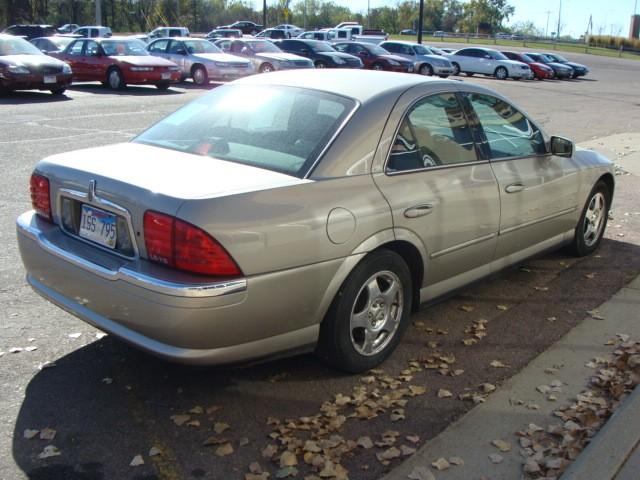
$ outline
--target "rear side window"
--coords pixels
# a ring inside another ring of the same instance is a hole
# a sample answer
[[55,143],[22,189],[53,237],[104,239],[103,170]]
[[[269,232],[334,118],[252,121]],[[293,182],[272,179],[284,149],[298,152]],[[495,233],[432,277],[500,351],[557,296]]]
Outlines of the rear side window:
[[431,167],[451,165],[476,161],[477,157],[468,123],[456,95],[452,93],[445,93],[427,97],[417,102],[408,112],[402,122],[392,148],[387,165],[387,171],[392,172],[421,169]]
[[155,42],[154,42],[148,50],[152,53],[165,53],[168,44],[168,40],[160,40]]
[[467,96],[477,116],[485,136],[488,149],[491,159],[496,159],[546,154],[546,149],[542,133],[524,114],[508,103],[490,95],[474,93]]
[[70,48],[68,53],[71,55],[75,55],[78,56],[82,55],[83,45],[84,45],[84,41],[76,41],[76,42],[72,44]]
[[230,85],[219,88],[189,104],[158,123],[136,138],[134,142],[142,143],[259,167],[301,177],[306,175],[346,117],[357,106],[354,100],[322,92],[293,87],[246,85]]

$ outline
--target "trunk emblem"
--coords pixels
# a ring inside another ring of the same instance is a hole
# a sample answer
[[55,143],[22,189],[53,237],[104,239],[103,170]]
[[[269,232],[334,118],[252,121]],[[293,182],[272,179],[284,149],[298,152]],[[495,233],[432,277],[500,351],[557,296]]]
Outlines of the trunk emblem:
[[88,191],[87,198],[89,202],[93,202],[94,199],[96,195],[96,180],[94,179],[89,182],[89,187]]

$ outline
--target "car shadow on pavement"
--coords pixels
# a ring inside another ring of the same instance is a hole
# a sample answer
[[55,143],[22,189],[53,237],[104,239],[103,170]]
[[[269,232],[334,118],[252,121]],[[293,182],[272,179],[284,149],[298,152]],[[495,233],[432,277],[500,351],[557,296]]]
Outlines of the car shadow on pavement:
[[64,94],[60,95],[54,95],[49,92],[39,91],[14,91],[0,94],[0,105],[16,105],[42,103],[52,103],[63,102],[73,100]]
[[72,84],[69,88],[69,90],[93,94],[106,95],[129,96],[169,95],[174,95],[183,94],[184,92],[180,91],[181,85],[179,84],[174,84],[167,90],[160,90],[153,86],[147,86],[129,85],[121,89],[115,90],[97,83],[80,83],[78,84]]
[[[278,440],[269,436],[292,420],[321,414],[323,402],[337,402],[336,395],[353,395],[357,387],[374,388],[360,375],[348,375],[329,368],[309,354],[243,367],[190,367],[163,362],[108,336],[78,348],[55,362],[57,366],[36,372],[27,386],[13,433],[13,460],[30,479],[104,480],[109,479],[197,478],[240,479],[249,464],[256,460],[273,472],[275,466],[261,456],[262,449]],[[588,312],[607,300],[640,272],[640,246],[606,238],[596,254],[578,259],[558,250],[471,286],[443,302],[424,307],[410,318],[412,322],[399,348],[382,366],[384,372],[409,384],[427,386],[426,394],[409,398],[402,410],[407,420],[390,421],[391,408],[366,420],[349,417],[337,433],[352,441],[366,435],[377,441],[389,430],[397,430],[401,436],[416,435],[427,441],[474,406],[457,395],[475,391],[481,383],[500,385],[585,318]],[[358,449],[343,460],[353,480],[377,478],[399,463],[383,466],[374,455],[381,449]],[[470,336],[479,317],[485,319],[487,335],[471,347],[461,341]],[[53,439],[25,438],[24,430],[41,430],[47,428],[57,430]],[[212,436],[215,442],[231,442],[234,454],[214,455],[219,444],[203,446]],[[38,458],[50,444],[60,450],[58,457]],[[397,389],[382,379],[375,386],[384,395]],[[405,374],[407,366],[416,361],[426,367],[418,373]],[[436,370],[425,366],[434,355],[441,359]],[[145,464],[131,468],[130,463],[136,455],[142,455]],[[504,363],[503,368],[489,368],[490,362],[497,359]],[[452,398],[439,398],[441,389],[452,392]],[[163,453],[152,458],[148,454],[152,446]],[[308,432],[295,431],[289,435],[308,438]],[[454,367],[464,373],[452,375]],[[443,364],[452,361],[451,369]]]

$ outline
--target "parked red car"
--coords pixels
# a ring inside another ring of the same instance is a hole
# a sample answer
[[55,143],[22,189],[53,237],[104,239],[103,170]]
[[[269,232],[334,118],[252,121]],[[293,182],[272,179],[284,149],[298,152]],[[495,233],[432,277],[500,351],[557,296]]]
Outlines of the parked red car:
[[353,55],[361,59],[365,69],[405,72],[410,73],[414,71],[414,66],[413,62],[402,57],[391,53],[380,46],[363,42],[339,42],[332,45],[336,50]]
[[77,39],[73,42],[61,53],[52,53],[51,55],[69,63],[73,71],[73,80],[78,81],[99,81],[113,89],[119,89],[124,87],[128,84],[151,84],[162,90],[167,89],[171,84],[180,81],[181,77],[179,67],[169,60],[150,55],[147,51],[144,43],[138,40],[124,37],[112,37],[108,38]]
[[519,61],[525,63],[530,67],[534,74],[534,78],[539,80],[546,79],[550,79],[554,77],[554,73],[553,69],[543,63],[537,62],[527,55],[522,53],[509,51],[503,51],[501,52],[511,60]]
[[62,94],[71,82],[72,73],[68,64],[44,54],[33,45],[21,38],[10,35],[0,34],[0,93],[12,90],[25,90],[29,89],[48,90],[57,95]]

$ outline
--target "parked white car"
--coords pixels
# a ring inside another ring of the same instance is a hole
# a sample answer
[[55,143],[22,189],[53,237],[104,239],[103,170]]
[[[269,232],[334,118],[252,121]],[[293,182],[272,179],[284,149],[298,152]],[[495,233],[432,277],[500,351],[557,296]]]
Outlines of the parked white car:
[[527,64],[518,61],[510,60],[503,54],[496,50],[484,48],[465,48],[446,55],[451,62],[455,76],[464,73],[470,76],[477,73],[487,75],[492,75],[501,80],[509,78],[518,79],[533,79],[533,72]]
[[323,30],[309,31],[305,31],[300,34],[295,38],[304,39],[316,40],[325,41],[330,41],[335,40],[335,31],[328,29],[321,29]]
[[112,36],[112,32],[111,28],[102,26],[83,26],[73,31],[73,35],[86,38],[107,38]]
[[273,28],[284,30],[287,34],[288,38],[294,38],[304,32],[304,29],[303,29],[291,24],[280,24]]

